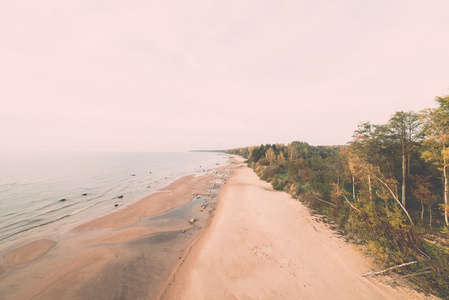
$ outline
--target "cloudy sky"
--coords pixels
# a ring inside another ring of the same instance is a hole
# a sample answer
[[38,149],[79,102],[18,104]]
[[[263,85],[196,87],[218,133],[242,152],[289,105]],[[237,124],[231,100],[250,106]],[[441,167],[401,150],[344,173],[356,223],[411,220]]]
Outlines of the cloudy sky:
[[287,143],[298,139],[316,145],[346,144],[360,121],[385,123],[396,110],[415,111],[435,106],[434,97],[449,94],[449,1],[380,0],[374,1],[347,0],[309,1],[201,1],[197,0],[163,1],[130,0],[48,1],[0,0],[0,150],[56,150],[179,151],[194,149],[224,149],[266,143]]

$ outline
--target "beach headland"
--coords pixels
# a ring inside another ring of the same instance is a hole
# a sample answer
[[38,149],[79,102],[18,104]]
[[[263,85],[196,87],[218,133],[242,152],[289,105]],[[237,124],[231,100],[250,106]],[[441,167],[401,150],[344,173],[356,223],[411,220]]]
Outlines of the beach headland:
[[229,165],[205,172],[202,176],[184,176],[168,186],[137,202],[118,211],[87,222],[63,228],[12,244],[0,252],[1,261],[0,270],[0,293],[4,299],[155,299],[160,292],[178,262],[209,221],[214,212],[218,194],[222,185],[230,176],[233,166]]

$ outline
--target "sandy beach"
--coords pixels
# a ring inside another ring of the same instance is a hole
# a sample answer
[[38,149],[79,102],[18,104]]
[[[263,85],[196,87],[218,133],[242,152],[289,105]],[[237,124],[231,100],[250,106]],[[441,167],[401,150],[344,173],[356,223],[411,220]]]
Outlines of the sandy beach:
[[179,179],[170,185],[139,201],[114,213],[106,215],[83,224],[55,229],[37,237],[31,237],[3,248],[0,253],[1,260],[0,271],[0,298],[5,299],[155,299],[172,273],[173,269],[214,213],[216,198],[222,184],[230,176],[228,167],[222,167],[216,170],[210,170],[202,176],[187,176]]
[[261,181],[249,167],[241,167],[228,182],[221,195],[217,211],[209,227],[184,261],[180,263],[160,297],[164,299],[426,299],[425,295],[404,286],[405,283],[386,276],[369,276],[361,277],[360,274],[379,269],[368,261],[366,257],[352,245],[347,242],[326,224],[314,217],[309,209],[286,193],[274,191],[269,183]]
[[[201,177],[186,176],[156,193],[112,214],[32,240],[25,241],[1,252],[0,293],[3,299],[426,299],[425,295],[406,287],[405,283],[387,276],[359,276],[366,272],[378,269],[361,253],[306,207],[286,193],[274,191],[270,184],[262,181],[238,158],[238,162]],[[195,223],[189,222],[194,217]]]

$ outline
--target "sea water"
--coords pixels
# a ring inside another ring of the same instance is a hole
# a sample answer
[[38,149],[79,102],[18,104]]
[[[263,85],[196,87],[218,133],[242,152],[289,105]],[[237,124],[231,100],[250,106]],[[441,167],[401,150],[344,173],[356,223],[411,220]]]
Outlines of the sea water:
[[0,153],[0,245],[47,230],[50,226],[54,229],[64,225],[94,218],[114,211],[131,204],[165,186],[183,176],[191,174],[203,174],[207,171],[226,164],[228,158],[225,154],[209,152],[151,153],[85,153],[63,152],[57,153]]

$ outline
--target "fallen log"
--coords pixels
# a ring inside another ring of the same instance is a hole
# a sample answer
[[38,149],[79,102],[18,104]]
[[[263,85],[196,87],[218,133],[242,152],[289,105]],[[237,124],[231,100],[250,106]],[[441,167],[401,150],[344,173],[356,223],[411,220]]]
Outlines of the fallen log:
[[312,198],[319,201],[324,202],[331,205],[335,207],[338,207],[336,205],[332,203],[316,197],[314,196],[312,196]]
[[346,196],[342,195],[341,196],[345,198],[345,199],[351,207],[355,210],[359,212],[362,212],[360,210],[353,206],[351,202],[348,200]]

